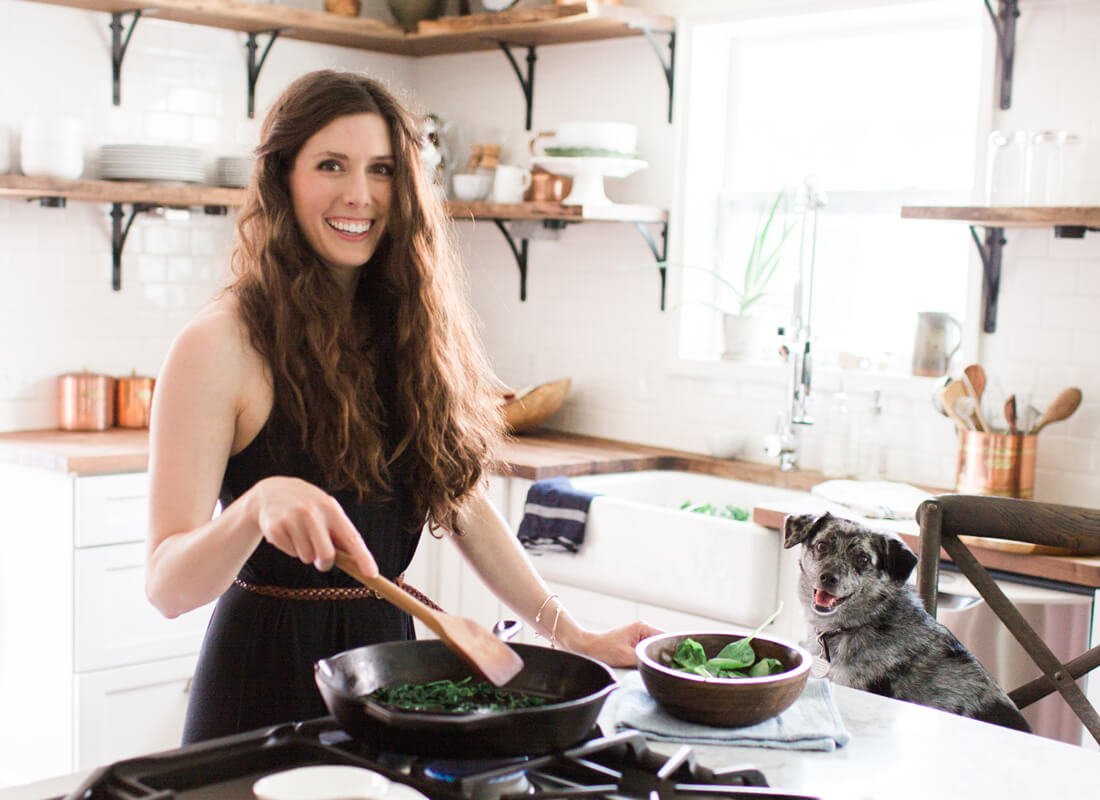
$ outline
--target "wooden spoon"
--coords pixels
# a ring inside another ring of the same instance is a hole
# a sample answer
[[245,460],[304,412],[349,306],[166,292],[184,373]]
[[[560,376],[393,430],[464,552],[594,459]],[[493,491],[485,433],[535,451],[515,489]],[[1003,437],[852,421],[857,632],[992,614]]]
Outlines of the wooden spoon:
[[1003,411],[1007,426],[1008,433],[1014,435],[1018,433],[1017,424],[1017,413],[1016,396],[1013,394],[1006,399],[1004,406]]
[[979,364],[971,364],[964,368],[963,373],[968,380],[973,388],[979,406],[985,388],[987,384],[987,376],[983,367]]
[[[979,431],[986,432],[990,432],[990,427],[988,422],[985,417],[981,407],[981,392],[973,386],[966,371],[965,371],[960,380],[963,385],[966,395],[972,402],[972,409],[970,417],[974,428]],[[981,372],[981,378],[984,387],[984,372]]]
[[1082,400],[1082,393],[1080,389],[1075,387],[1070,387],[1062,391],[1046,409],[1029,433],[1033,435],[1038,433],[1048,424],[1066,419],[1076,411]]
[[965,386],[961,380],[952,380],[940,390],[940,403],[948,417],[954,421],[959,430],[965,431],[972,428],[972,423],[966,418],[960,415],[956,409],[958,401],[968,397]]
[[494,685],[503,686],[522,670],[524,663],[519,654],[485,628],[471,619],[454,616],[431,608],[383,576],[369,578],[363,575],[351,557],[342,551],[336,551],[335,565],[361,583],[377,592],[394,605],[420,620],[437,635],[444,644],[459,655]]

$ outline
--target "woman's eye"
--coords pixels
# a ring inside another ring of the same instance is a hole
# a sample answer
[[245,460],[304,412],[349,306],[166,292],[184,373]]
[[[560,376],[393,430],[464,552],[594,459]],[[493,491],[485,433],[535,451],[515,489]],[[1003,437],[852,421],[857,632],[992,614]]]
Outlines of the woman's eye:
[[318,169],[322,171],[328,171],[332,172],[339,171],[343,168],[340,162],[334,159],[326,159],[318,164]]
[[379,163],[371,166],[370,170],[372,174],[374,174],[389,177],[394,174],[394,167],[392,164],[384,163]]

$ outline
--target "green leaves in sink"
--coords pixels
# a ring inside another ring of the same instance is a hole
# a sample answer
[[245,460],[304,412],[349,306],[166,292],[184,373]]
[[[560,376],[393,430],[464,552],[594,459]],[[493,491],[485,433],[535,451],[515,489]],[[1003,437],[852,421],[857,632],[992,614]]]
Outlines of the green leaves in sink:
[[679,643],[671,658],[669,667],[704,677],[731,678],[763,677],[786,671],[780,659],[767,657],[758,659],[751,643],[757,634],[777,617],[782,609],[782,602],[778,609],[749,636],[731,642],[723,647],[715,657],[708,659],[702,645],[688,636]]
[[720,507],[709,503],[696,504],[689,500],[685,500],[680,506],[681,510],[740,521],[747,521],[750,517],[750,512],[744,508],[728,504]]

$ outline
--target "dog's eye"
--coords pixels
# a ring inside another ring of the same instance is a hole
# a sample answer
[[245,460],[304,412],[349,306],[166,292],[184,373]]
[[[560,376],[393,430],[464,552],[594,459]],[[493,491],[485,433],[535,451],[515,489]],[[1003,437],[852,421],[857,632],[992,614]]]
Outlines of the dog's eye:
[[812,545],[813,549],[816,554],[821,555],[825,554],[828,550],[828,546],[826,542],[819,540]]
[[872,563],[871,557],[865,553],[860,553],[855,559],[856,567],[862,570],[869,568]]

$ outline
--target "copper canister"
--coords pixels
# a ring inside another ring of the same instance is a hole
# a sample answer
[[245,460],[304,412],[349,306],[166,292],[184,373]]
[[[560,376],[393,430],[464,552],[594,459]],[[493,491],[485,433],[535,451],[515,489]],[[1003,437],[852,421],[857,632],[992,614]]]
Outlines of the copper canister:
[[57,383],[57,403],[58,425],[61,430],[88,431],[106,430],[112,426],[114,417],[114,380],[111,376],[84,371],[80,373],[69,373],[58,376]]
[[149,426],[152,398],[155,382],[153,378],[134,374],[116,379],[116,412],[115,421],[117,426],[123,428],[145,428]]

